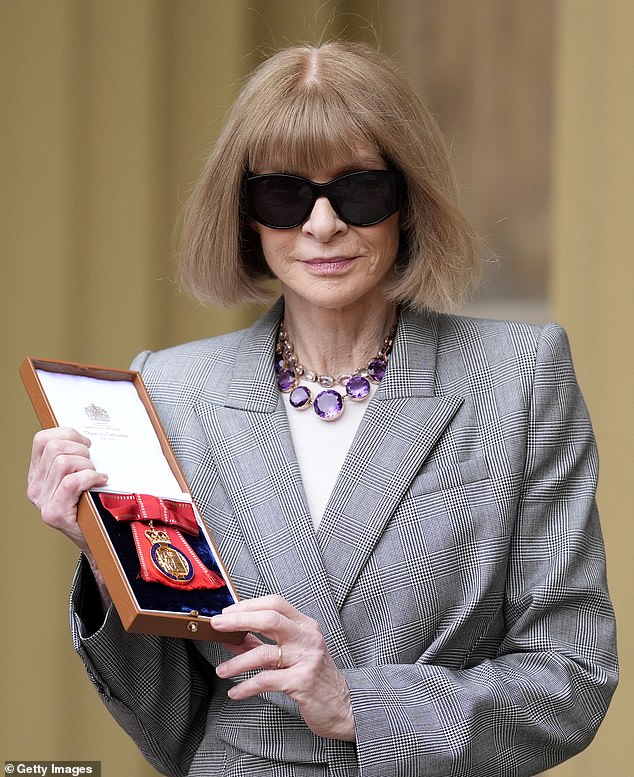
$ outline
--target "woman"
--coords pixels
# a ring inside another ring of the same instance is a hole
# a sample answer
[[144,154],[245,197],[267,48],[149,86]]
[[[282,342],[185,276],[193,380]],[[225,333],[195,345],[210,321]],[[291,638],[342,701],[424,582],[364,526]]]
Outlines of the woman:
[[603,548],[594,499],[597,451],[562,329],[464,318],[442,314],[475,280],[479,266],[473,233],[457,209],[447,155],[433,120],[389,60],[362,46],[334,42],[317,48],[296,47],[272,57],[251,76],[235,104],[187,209],[182,254],[182,278],[198,297],[228,304],[263,297],[269,277],[279,278],[284,296],[261,320],[245,331],[138,357],[133,366],[141,371],[193,492],[243,600],[214,618],[215,630],[250,632],[238,652],[216,643],[191,642],[124,633],[74,518],[80,492],[107,482],[90,464],[88,441],[69,428],[42,432],[34,440],[29,495],[48,523],[68,535],[84,552],[73,588],[73,636],[88,673],[112,713],[160,772],[175,775],[530,775],[550,767],[586,747],[603,718],[616,683],[614,623],[606,586]]

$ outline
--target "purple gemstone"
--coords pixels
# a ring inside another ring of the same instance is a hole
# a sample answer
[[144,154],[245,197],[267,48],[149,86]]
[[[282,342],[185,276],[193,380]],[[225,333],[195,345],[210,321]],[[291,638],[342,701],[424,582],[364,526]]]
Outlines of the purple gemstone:
[[303,385],[299,385],[293,390],[289,396],[289,401],[292,406],[297,409],[304,409],[310,405],[311,401],[311,393],[309,389]]
[[370,392],[370,383],[364,376],[353,376],[346,382],[346,391],[348,396],[355,401],[360,401],[366,398]]
[[329,421],[334,420],[339,417],[343,411],[343,397],[335,390],[330,389],[321,392],[317,395],[313,402],[314,409],[318,416],[324,420]]
[[279,372],[278,377],[278,383],[279,389],[283,392],[288,392],[292,390],[297,384],[297,379],[295,374],[292,370],[288,369],[284,369]]
[[284,359],[283,354],[276,353],[274,363],[274,370],[277,375],[284,367]]
[[375,358],[370,361],[367,369],[368,375],[370,379],[377,383],[381,381],[385,374],[387,366],[387,362],[380,359]]

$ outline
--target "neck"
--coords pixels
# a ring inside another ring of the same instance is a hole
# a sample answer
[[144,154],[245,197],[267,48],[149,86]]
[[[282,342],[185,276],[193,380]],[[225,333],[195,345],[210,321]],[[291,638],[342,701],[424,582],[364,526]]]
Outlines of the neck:
[[339,375],[352,372],[364,365],[375,355],[396,321],[397,310],[395,304],[385,300],[375,301],[370,305],[331,309],[295,304],[286,297],[284,320],[286,332],[299,361],[307,368],[321,374]]

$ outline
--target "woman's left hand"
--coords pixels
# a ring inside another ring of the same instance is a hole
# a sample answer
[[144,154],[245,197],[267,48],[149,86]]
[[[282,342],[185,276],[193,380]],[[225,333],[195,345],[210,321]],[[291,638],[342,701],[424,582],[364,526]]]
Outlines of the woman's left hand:
[[243,699],[265,692],[283,692],[298,703],[304,721],[314,733],[324,737],[350,741],[355,741],[354,721],[348,686],[330,656],[318,623],[298,611],[280,596],[273,595],[239,602],[226,608],[211,621],[214,630],[232,632],[239,631],[256,632],[272,640],[277,644],[265,644],[253,634],[248,634],[241,645],[226,645],[237,655],[215,668],[219,677],[228,678],[253,670],[263,670],[232,687],[228,693],[233,700]]

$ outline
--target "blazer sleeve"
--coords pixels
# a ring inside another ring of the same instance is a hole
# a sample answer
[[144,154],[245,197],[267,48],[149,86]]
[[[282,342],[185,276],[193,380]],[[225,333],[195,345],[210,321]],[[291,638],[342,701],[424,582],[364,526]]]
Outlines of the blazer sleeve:
[[[81,658],[87,673],[102,700],[114,718],[133,739],[145,757],[160,773],[174,777],[187,774],[191,762],[204,736],[210,697],[216,678],[210,667],[188,641],[125,632],[114,606],[110,606],[105,615],[92,573],[86,560],[81,557],[71,589],[70,624],[74,648]],[[131,368],[141,370],[149,352],[143,352],[134,361]]]
[[88,562],[81,558],[71,590],[71,629],[73,644],[83,663],[90,680],[113,717],[133,739],[145,757],[160,773],[174,777],[187,774],[189,765],[204,735],[213,677],[209,667],[186,640],[127,633],[124,629],[114,607],[110,606],[100,627],[93,633],[87,630],[85,621],[90,618],[90,612],[101,605]]
[[343,670],[351,692],[357,738],[360,777],[395,777],[435,775],[485,776],[532,775],[549,768],[587,747],[605,714],[617,681],[617,666],[614,617],[607,590],[604,550],[595,501],[597,453],[589,417],[573,371],[566,335],[560,327],[551,324],[542,330],[536,348],[533,382],[530,391],[526,458],[507,570],[504,610],[506,633],[494,658],[460,670],[426,664],[376,666]]

